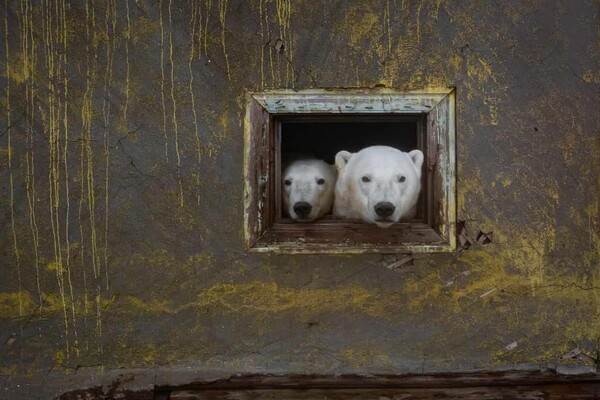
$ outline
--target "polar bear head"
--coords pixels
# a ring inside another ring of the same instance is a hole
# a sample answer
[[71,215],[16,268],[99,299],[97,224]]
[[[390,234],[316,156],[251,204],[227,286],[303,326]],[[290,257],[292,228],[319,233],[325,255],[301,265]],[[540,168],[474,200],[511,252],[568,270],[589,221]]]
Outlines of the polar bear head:
[[336,156],[336,167],[338,171],[338,179],[335,191],[334,215],[372,222],[381,227],[387,227],[403,218],[413,218],[416,213],[416,207],[421,187],[421,169],[424,157],[420,150],[416,150],[406,153],[394,148],[386,146],[371,146],[353,154],[346,151],[340,151]]
[[282,174],[282,192],[284,212],[296,221],[309,222],[325,215],[331,211],[337,174],[334,167],[320,160],[312,159],[305,159],[291,162],[284,170]]

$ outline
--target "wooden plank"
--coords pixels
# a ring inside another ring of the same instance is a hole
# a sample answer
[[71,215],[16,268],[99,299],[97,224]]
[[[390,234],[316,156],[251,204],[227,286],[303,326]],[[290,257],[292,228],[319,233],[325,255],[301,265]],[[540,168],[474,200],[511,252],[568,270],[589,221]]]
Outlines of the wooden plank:
[[[432,191],[430,185],[431,178],[430,177],[430,172],[427,167],[427,163],[424,161],[421,171],[421,191],[418,206],[417,215],[421,216],[426,222],[428,225],[432,226],[431,209],[430,204],[432,201]],[[417,126],[418,134],[418,144],[417,148],[422,151],[426,160],[428,144],[429,141],[427,135],[427,114],[423,114],[418,120]]]
[[593,399],[598,399],[600,395],[600,384],[575,384],[571,385],[552,385],[501,387],[440,388],[436,389],[306,389],[253,390],[229,391],[218,390],[204,391],[178,391],[171,393],[170,400],[271,400],[315,400],[319,399],[344,400],[428,400],[435,399],[456,400],[460,399],[469,400],[488,400],[511,399],[543,400],[564,399],[568,400]]
[[503,372],[445,373],[429,375],[390,375],[368,376],[347,375],[333,376],[305,375],[258,375],[236,376],[227,379],[187,385],[171,389],[171,399],[175,400],[234,399],[239,400],[252,399],[256,400],[295,399],[383,400],[394,399],[570,399],[600,399],[600,376],[595,374],[577,375],[561,375],[551,372],[527,371],[501,371]]
[[332,123],[355,122],[373,122],[377,123],[384,122],[412,122],[417,123],[421,121],[421,116],[427,114],[421,113],[398,114],[390,113],[374,113],[370,114],[350,113],[346,113],[342,114],[276,114],[276,120],[285,123],[309,123],[313,122],[320,123]]
[[332,253],[344,252],[353,253],[375,252],[384,253],[417,252],[448,251],[448,243],[433,229],[421,221],[401,222],[384,229],[364,222],[331,217],[311,223],[304,223],[294,222],[288,219],[283,222],[277,222],[262,235],[256,243],[256,251],[279,251],[299,254]]
[[434,107],[428,115],[428,145],[426,163],[430,179],[429,185],[434,193],[429,206],[432,211],[433,226],[448,242],[452,248],[456,248],[456,181],[455,140],[454,93],[453,91]]
[[440,201],[444,195],[443,173],[441,171],[443,167],[440,162],[441,152],[440,139],[443,140],[446,124],[443,118],[446,109],[444,104],[439,104],[431,110],[427,117],[428,121],[428,132],[429,146],[427,151],[426,164],[429,174],[431,180],[430,184],[433,192],[430,207],[432,214],[432,218],[433,226],[439,227],[444,225],[445,221],[444,211],[441,207],[442,202]]
[[248,95],[244,134],[244,180],[245,184],[244,193],[244,230],[247,247],[251,247],[266,229],[264,208],[266,203],[268,175],[270,166],[270,157],[266,143],[269,139],[267,133],[269,129],[269,115],[256,100]]
[[297,388],[325,388],[329,389],[366,388],[427,388],[450,387],[497,386],[571,384],[587,383],[600,384],[600,375],[592,373],[573,375],[565,375],[550,371],[527,370],[509,371],[450,372],[430,374],[376,375],[357,375],[353,374],[333,375],[301,374],[287,374],[283,375],[269,374],[255,374],[235,375],[224,379],[214,380],[204,382],[200,381],[179,387],[181,389],[239,389],[243,388],[266,389]]
[[283,224],[277,223],[263,235],[263,238],[268,237],[273,237],[275,241],[280,241],[277,236],[281,236],[285,238],[304,238],[308,240],[312,238],[322,238],[322,240],[334,242],[353,240],[368,243],[396,243],[400,241],[415,243],[420,243],[425,240],[430,241],[443,241],[437,233],[430,227],[423,223],[397,223],[388,228],[379,228],[375,224],[361,223],[344,223],[332,224],[328,223],[322,224],[318,223],[311,223]]
[[281,189],[282,187],[282,164],[281,133],[281,121],[277,120],[272,121],[272,125],[274,136],[274,177],[273,181],[274,189],[274,202],[273,200],[274,214],[275,218],[271,223],[282,218],[283,214],[282,208],[283,204]]
[[456,176],[457,172],[456,157],[456,90],[453,89],[446,98],[448,101],[448,129],[446,137],[446,144],[445,146],[447,154],[446,190],[445,191],[446,195],[447,225],[447,232],[444,232],[452,249],[456,249],[457,245],[457,234],[456,230],[457,216],[457,197]]
[[254,98],[270,113],[275,114],[284,113],[361,113],[365,114],[374,113],[409,113],[428,112],[452,90],[453,88],[442,87],[416,91],[405,91],[401,92],[386,88],[364,90],[356,89],[344,90],[312,89],[299,91],[287,90],[281,90],[257,93],[253,94]]

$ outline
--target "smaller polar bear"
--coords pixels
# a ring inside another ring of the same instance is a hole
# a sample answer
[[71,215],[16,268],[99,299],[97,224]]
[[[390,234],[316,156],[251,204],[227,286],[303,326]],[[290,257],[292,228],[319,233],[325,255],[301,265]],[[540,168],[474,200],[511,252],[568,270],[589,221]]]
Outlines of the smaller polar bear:
[[330,212],[333,204],[334,191],[337,175],[335,167],[321,160],[313,159],[303,159],[291,162],[284,170],[282,176],[282,191],[284,212],[296,221],[310,222],[325,215]]
[[421,172],[424,156],[420,150],[416,150],[406,153],[389,146],[371,146],[353,154],[346,151],[338,152],[335,159],[335,164],[338,171],[338,178],[335,190],[335,202],[333,210],[334,215],[354,219],[361,219],[367,222],[372,222],[385,229],[402,218],[409,219],[415,216],[417,203],[421,187]]

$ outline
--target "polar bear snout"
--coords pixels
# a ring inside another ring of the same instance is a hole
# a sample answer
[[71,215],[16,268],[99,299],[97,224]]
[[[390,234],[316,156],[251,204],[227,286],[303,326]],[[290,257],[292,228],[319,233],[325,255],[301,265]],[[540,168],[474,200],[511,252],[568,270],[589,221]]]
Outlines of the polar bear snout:
[[380,202],[376,204],[375,203],[374,209],[376,214],[384,219],[387,219],[394,214],[396,208],[392,203],[388,202]]
[[312,209],[312,205],[310,203],[306,202],[298,202],[293,205],[293,212],[297,214],[299,218],[303,219],[309,216],[310,213]]

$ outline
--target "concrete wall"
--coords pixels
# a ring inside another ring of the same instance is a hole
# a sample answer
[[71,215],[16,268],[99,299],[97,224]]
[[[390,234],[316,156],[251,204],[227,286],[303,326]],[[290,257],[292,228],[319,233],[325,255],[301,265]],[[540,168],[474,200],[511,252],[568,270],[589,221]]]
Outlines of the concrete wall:
[[[288,373],[387,373],[545,368],[593,368],[590,360],[562,360],[560,356],[577,346],[593,356],[600,338],[600,187],[598,3],[594,1],[434,1],[196,0],[192,1],[98,0],[43,2],[4,0],[2,6],[0,161],[0,390],[12,398],[45,396],[103,380],[102,375],[118,369],[136,370],[163,381],[177,381],[173,370],[192,370],[203,376],[261,372]],[[457,88],[458,215],[474,237],[478,231],[493,232],[493,243],[450,254],[416,256],[414,265],[390,271],[380,255],[315,256],[249,255],[243,251],[243,124],[245,91],[277,88],[374,87],[409,89],[449,85]]]

